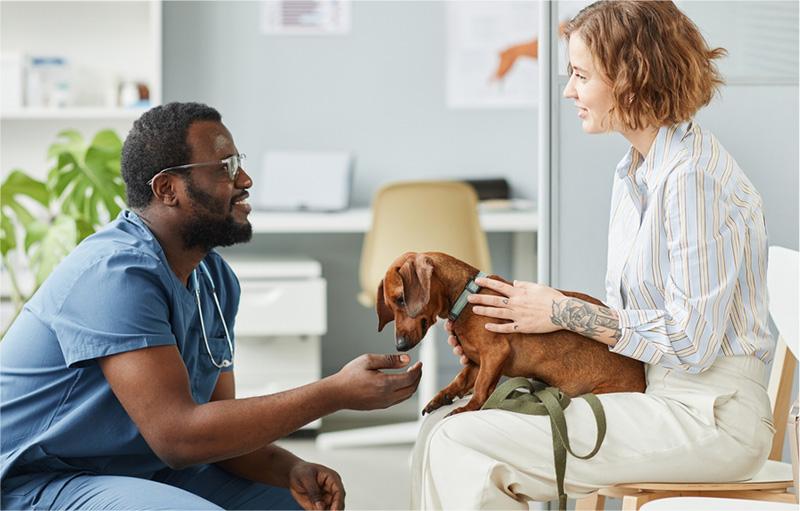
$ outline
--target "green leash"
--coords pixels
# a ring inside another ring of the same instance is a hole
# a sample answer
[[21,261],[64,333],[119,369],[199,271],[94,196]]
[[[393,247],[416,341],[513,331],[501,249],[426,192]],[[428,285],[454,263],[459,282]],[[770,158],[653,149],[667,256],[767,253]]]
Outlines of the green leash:
[[[498,387],[480,409],[499,409],[533,415],[549,415],[551,424],[557,487],[559,495],[559,510],[566,510],[567,497],[564,491],[564,480],[567,456],[567,452],[580,459],[589,459],[598,452],[606,432],[606,419],[600,400],[593,394],[585,394],[579,397],[587,401],[594,414],[597,425],[597,440],[593,450],[585,456],[577,456],[570,447],[564,411],[570,403],[570,398],[560,392],[557,388],[547,387],[544,383],[519,377],[508,380]],[[528,392],[520,391],[521,387]]]

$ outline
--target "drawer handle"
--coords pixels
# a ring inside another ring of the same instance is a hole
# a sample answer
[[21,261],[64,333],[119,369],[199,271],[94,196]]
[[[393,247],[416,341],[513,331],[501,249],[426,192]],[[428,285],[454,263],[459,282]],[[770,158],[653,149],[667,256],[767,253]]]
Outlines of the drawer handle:
[[283,290],[278,287],[267,292],[262,292],[249,294],[249,300],[251,305],[258,306],[265,306],[272,305],[281,299],[284,294]]

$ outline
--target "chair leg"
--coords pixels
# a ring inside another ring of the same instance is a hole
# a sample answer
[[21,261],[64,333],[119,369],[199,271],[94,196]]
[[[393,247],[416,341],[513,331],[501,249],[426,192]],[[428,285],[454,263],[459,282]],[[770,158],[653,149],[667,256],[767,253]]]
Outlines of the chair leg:
[[595,492],[584,498],[576,500],[575,511],[599,511],[604,509],[605,500],[605,496],[601,495],[597,492]]
[[641,506],[642,505],[650,500],[646,495],[640,495],[627,495],[623,497],[622,508],[623,511],[638,511]]

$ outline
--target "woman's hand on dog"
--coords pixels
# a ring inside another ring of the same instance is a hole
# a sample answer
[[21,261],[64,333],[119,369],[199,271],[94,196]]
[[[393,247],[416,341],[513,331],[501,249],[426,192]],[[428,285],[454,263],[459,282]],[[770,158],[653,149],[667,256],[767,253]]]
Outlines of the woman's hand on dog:
[[469,364],[469,359],[465,355],[458,339],[456,335],[453,331],[453,321],[447,319],[444,324],[445,328],[449,335],[447,340],[448,344],[453,347],[453,353],[460,358],[460,363],[465,366]]
[[498,280],[486,278],[479,278],[474,281],[480,286],[497,292],[501,296],[485,293],[473,294],[469,295],[468,302],[474,305],[472,311],[476,314],[506,320],[499,323],[486,323],[485,328],[491,331],[501,333],[543,333],[555,331],[563,328],[553,323],[551,318],[554,304],[561,302],[567,298],[559,291],[544,285],[522,281],[514,281],[513,286]]

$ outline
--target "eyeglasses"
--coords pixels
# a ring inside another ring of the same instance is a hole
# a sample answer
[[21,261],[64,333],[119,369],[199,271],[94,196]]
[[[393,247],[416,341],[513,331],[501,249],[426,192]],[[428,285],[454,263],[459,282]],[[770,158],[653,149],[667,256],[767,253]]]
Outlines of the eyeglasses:
[[246,154],[240,154],[238,155],[232,155],[222,160],[212,162],[208,162],[180,165],[166,168],[160,171],[151,178],[147,183],[148,187],[154,181],[155,177],[163,173],[173,171],[185,169],[202,166],[219,165],[224,165],[232,182],[235,181],[238,177],[240,169],[244,168],[246,158]]

